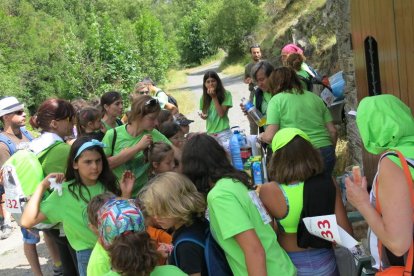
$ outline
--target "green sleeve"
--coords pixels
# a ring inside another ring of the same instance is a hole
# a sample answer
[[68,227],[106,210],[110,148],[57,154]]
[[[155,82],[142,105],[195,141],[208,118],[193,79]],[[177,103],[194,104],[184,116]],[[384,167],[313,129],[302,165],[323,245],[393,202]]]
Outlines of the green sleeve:
[[232,96],[230,92],[226,90],[225,93],[225,98],[222,104],[223,106],[227,106],[231,107],[233,106],[232,101]]
[[53,191],[47,199],[42,202],[41,201],[40,210],[47,218],[48,223],[55,224],[55,223],[59,223],[63,221],[63,216],[62,216],[64,209],[65,208],[59,208],[57,211],[57,207],[62,206],[61,198],[56,191]]
[[243,232],[254,228],[247,214],[242,207],[237,199],[231,194],[221,194],[209,200],[208,203],[210,214],[213,218],[215,222],[214,224],[219,229],[214,229],[214,231],[220,232],[224,240],[233,237],[238,234]]
[[153,138],[152,136],[154,142],[162,142],[166,143],[170,145],[172,144],[170,140],[163,135],[163,134],[158,131],[159,130],[154,129],[152,132],[152,134]]
[[202,110],[203,108],[203,96],[200,97],[199,109]]
[[105,145],[104,151],[105,155],[110,156],[112,152],[112,146],[114,134],[114,129],[109,129],[105,134],[104,138],[102,139],[102,143],[106,144]]
[[267,125],[280,125],[280,113],[279,100],[278,102],[279,96],[278,98],[277,95],[273,97],[272,98],[269,103],[267,109]]
[[59,143],[59,144],[55,146],[49,150],[41,157],[38,159],[42,161],[41,162],[44,173],[45,176],[51,173],[65,173],[66,171],[68,158],[70,151],[70,147],[68,144],[64,143]]

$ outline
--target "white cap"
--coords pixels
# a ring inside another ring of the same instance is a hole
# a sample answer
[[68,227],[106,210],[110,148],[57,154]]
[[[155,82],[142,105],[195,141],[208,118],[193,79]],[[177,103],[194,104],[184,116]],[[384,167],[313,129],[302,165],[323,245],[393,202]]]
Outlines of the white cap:
[[0,117],[16,111],[21,110],[24,108],[24,105],[18,101],[15,97],[5,97],[1,99],[0,100]]

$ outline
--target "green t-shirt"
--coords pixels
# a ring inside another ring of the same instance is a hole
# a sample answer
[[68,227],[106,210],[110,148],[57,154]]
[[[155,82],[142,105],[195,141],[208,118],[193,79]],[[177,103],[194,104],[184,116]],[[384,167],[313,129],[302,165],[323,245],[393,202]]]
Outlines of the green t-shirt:
[[[258,209],[251,199],[248,189],[239,181],[228,178],[222,178],[217,182],[213,188],[208,194],[207,198],[211,230],[220,245],[223,249],[232,271],[236,276],[243,275],[248,275],[244,254],[236,240],[235,236],[245,231],[253,229],[259,238],[266,253],[266,266],[268,275],[296,275],[296,270],[286,252],[282,249],[277,241],[277,237],[270,224],[264,222]],[[255,190],[250,192],[255,193]]]
[[[149,164],[144,162],[144,155],[142,150],[136,154],[134,158],[123,164],[113,169],[114,174],[121,180],[122,175],[125,170],[129,170],[133,172],[136,178],[132,193],[132,196],[135,197],[143,185],[147,184],[148,178],[148,170]],[[127,132],[126,128],[127,124],[116,128],[117,135],[115,144],[113,152],[113,156],[119,154],[123,149],[131,147],[138,143],[143,137],[143,136],[148,134],[152,135],[153,142],[164,142],[168,144],[172,144],[165,136],[155,129],[151,131],[145,131],[136,137],[132,136]],[[114,130],[112,129],[107,131],[102,141],[107,147],[104,148],[104,151],[107,156],[110,156],[112,152],[112,145],[114,134]]]
[[[215,107],[213,100],[212,100],[208,109],[207,114],[208,116],[206,121],[206,125],[207,133],[210,134],[218,133],[222,131],[230,128],[228,114],[226,114],[222,117],[219,116]],[[223,103],[220,105],[225,106],[232,107],[232,96],[230,92],[226,90],[225,93],[225,97]],[[200,99],[200,108],[202,111],[203,105],[203,95]]]
[[[172,265],[164,265],[160,266],[156,266],[152,272],[151,271],[150,276],[187,276],[187,274],[186,274],[177,267]],[[111,271],[106,274],[103,275],[105,276],[121,276],[117,272]]]
[[87,275],[90,276],[99,276],[104,275],[109,272],[111,271],[110,258],[107,252],[102,245],[98,242],[97,241],[95,246],[96,247],[94,247],[89,260],[87,268]]
[[[88,204],[80,198],[78,200],[74,198],[72,194],[68,189],[68,185],[74,181],[62,183],[62,196],[58,195],[57,191],[53,191],[49,197],[45,201],[41,202],[40,208],[41,212],[45,215],[50,223],[62,223],[65,233],[70,244],[76,251],[88,249],[92,249],[95,245],[98,237],[89,229],[86,209]],[[99,182],[96,184],[88,187],[82,186],[82,193],[88,201],[95,196],[105,192],[104,186]],[[77,186],[74,190],[76,194],[79,198],[79,191]],[[87,188],[89,191],[89,195],[87,190]]]
[[326,123],[331,122],[332,118],[330,113],[323,102],[322,99],[313,93],[305,90],[303,94],[284,92],[277,94],[270,100],[267,112],[267,125],[278,125],[279,129],[288,128],[298,128],[305,132],[309,137],[313,145],[317,148],[333,145],[328,131],[326,127]]
[[70,150],[70,146],[63,142],[57,142],[56,141],[57,145],[52,145],[50,150],[46,149],[40,153],[38,157],[43,169],[44,175],[46,176],[51,173],[66,173],[67,161]]

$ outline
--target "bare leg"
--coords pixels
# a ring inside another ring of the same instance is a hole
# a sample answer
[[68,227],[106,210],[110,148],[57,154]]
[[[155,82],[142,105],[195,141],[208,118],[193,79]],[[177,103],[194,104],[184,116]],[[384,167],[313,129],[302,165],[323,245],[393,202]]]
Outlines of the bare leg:
[[32,271],[35,276],[43,276],[40,265],[37,251],[36,246],[36,244],[30,244],[24,243],[23,248],[24,246],[24,252],[27,259],[31,267]]

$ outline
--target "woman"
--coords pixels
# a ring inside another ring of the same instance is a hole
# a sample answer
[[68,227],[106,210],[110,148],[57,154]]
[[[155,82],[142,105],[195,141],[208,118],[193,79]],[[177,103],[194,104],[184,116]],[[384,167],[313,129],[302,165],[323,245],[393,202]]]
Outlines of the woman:
[[207,134],[208,134],[214,137],[226,148],[228,147],[229,140],[232,134],[230,127],[228,115],[228,111],[232,106],[232,97],[230,92],[224,89],[221,79],[215,71],[207,71],[203,78],[203,94],[200,100],[200,108],[203,112],[199,116],[204,120],[206,120],[206,124]]
[[[348,177],[345,181],[346,185],[347,198],[353,206],[357,208],[369,225],[373,233],[370,237],[370,251],[375,260],[375,268],[379,269],[380,263],[383,268],[393,265],[404,265],[404,258],[396,258],[405,255],[413,241],[413,213],[410,198],[409,183],[405,175],[399,158],[393,155],[383,155],[379,160],[378,170],[374,179],[370,197],[367,191],[367,185],[365,177],[360,182],[353,182]],[[397,150],[403,154],[405,158],[414,159],[414,120],[410,108],[393,95],[381,95],[370,97],[366,97],[360,102],[357,112],[356,121],[365,149],[372,154],[381,154],[387,151]],[[384,252],[380,261],[377,245],[377,240],[382,242]],[[376,210],[375,205],[378,200],[381,207],[381,214]],[[412,178],[414,171],[410,166],[411,176],[407,176]]]
[[323,174],[323,163],[320,154],[312,145],[307,135],[301,130],[294,128],[285,128],[278,131],[273,139],[272,144],[273,155],[269,167],[269,176],[272,181],[261,186],[260,193],[260,198],[272,217],[278,221],[278,241],[287,252],[298,271],[298,275],[338,275],[335,256],[331,243],[310,235],[302,222],[302,218],[306,217],[335,214],[339,225],[352,234],[352,228],[347,218],[345,209],[342,203],[340,193],[336,188],[331,176]]
[[[70,147],[65,141],[66,138],[72,135],[73,126],[75,111],[70,102],[60,99],[48,99],[41,104],[34,116],[31,116],[30,123],[33,128],[40,130],[41,134],[38,138],[32,141],[29,148],[36,154],[42,166],[44,175],[52,173],[64,173],[66,170]],[[65,235],[60,234],[59,225],[54,228],[44,231],[46,237],[52,238],[58,248],[64,275],[76,275],[77,271],[76,264],[76,256],[75,252],[69,243]],[[46,191],[45,198],[50,194]]]
[[207,198],[208,212],[211,230],[218,243],[225,252],[227,260],[234,275],[295,275],[296,270],[286,253],[280,246],[273,230],[269,223],[270,219],[265,210],[261,208],[255,191],[251,189],[251,181],[246,173],[235,169],[227,158],[225,151],[214,138],[204,134],[191,137],[184,147],[182,159],[183,171],[195,184],[199,192],[203,193]]
[[281,67],[274,70],[269,79],[269,87],[274,95],[269,103],[267,111],[267,126],[265,132],[258,137],[263,141],[270,144],[274,136],[279,129],[290,127],[301,129],[308,135],[314,146],[321,152],[324,162],[325,172],[331,175],[336,161],[335,153],[335,149],[337,138],[337,131],[332,121],[332,116],[321,99],[313,93],[302,89],[301,83],[293,69],[285,67]]
[[119,180],[125,170],[129,170],[133,172],[136,178],[132,194],[133,197],[136,197],[137,193],[148,180],[148,172],[149,164],[145,162],[143,151],[153,142],[164,142],[171,145],[171,142],[155,128],[157,124],[157,117],[161,109],[157,100],[147,95],[140,95],[134,98],[131,108],[131,112],[127,124],[115,128],[108,131],[102,141],[102,142],[109,146],[104,149],[107,156],[111,168]]
[[122,98],[120,93],[115,91],[110,91],[101,96],[100,105],[101,106],[103,115],[102,120],[103,127],[101,132],[106,133],[110,129],[114,128],[118,126],[122,125],[122,121],[118,118],[122,116],[123,108],[123,103]]

